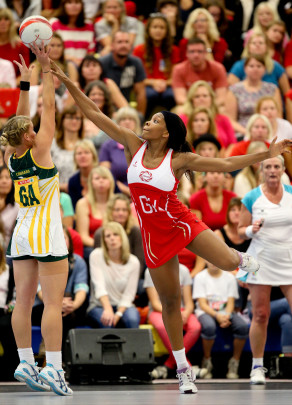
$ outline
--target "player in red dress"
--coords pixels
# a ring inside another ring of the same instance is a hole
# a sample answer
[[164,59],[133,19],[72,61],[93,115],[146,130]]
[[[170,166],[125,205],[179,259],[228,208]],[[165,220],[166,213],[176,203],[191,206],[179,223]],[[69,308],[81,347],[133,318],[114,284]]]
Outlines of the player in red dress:
[[84,114],[89,119],[112,138],[123,145],[126,158],[129,166],[128,175],[129,185],[140,223],[147,262],[153,282],[161,300],[163,320],[170,340],[177,367],[177,375],[179,379],[179,390],[183,393],[197,393],[192,370],[187,362],[183,342],[183,327],[180,309],[181,303],[181,294],[177,253],[184,246],[221,269],[231,271],[239,267],[247,271],[257,271],[259,266],[253,257],[230,248],[200,221],[193,216],[178,200],[176,194],[177,185],[183,174],[189,171],[214,171],[231,172],[280,154],[289,150],[292,145],[292,141],[284,140],[276,144],[273,140],[268,151],[248,155],[225,158],[204,158],[192,152],[186,140],[186,129],[181,119],[175,114],[165,111],[154,114],[151,120],[145,123],[141,138],[131,131],[116,124],[99,110],[95,103],[85,96],[63,72],[52,61],[51,70],[66,86]]

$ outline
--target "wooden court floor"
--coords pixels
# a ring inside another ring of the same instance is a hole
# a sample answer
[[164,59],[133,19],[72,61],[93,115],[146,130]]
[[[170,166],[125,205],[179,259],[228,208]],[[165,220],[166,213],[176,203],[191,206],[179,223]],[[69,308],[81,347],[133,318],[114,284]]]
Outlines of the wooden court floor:
[[57,405],[61,404],[80,405],[187,405],[191,404],[198,405],[292,405],[292,380],[277,380],[267,381],[266,386],[250,386],[249,381],[240,379],[232,382],[224,380],[206,380],[197,383],[198,393],[196,394],[183,395],[179,393],[175,380],[168,380],[162,383],[155,382],[150,384],[140,385],[130,385],[126,384],[120,385],[71,386],[75,394],[71,397],[60,397],[52,393],[39,393],[28,391],[24,384],[18,383],[0,383],[0,405]]

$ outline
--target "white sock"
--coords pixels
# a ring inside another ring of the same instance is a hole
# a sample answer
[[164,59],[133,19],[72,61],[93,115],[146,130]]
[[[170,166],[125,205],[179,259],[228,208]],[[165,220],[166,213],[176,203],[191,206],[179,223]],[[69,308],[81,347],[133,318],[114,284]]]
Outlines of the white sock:
[[263,367],[263,358],[253,358],[252,361],[252,369],[259,367]]
[[53,367],[57,370],[62,370],[62,352],[60,351],[46,351],[46,363],[49,364],[53,365]]
[[23,348],[17,349],[20,361],[24,361],[23,360],[32,365],[35,365],[35,361],[33,352],[31,347],[29,348]]
[[189,365],[187,361],[185,350],[185,348],[182,349],[177,351],[172,351],[172,352],[177,364],[177,368],[178,370],[189,367]]

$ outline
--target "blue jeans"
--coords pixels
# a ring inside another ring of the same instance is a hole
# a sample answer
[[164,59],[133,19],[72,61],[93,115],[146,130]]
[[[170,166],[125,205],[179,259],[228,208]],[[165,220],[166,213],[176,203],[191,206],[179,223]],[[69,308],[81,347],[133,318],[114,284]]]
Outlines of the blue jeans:
[[[125,328],[139,328],[140,316],[140,315],[136,307],[130,307],[125,310],[125,311],[119,323],[121,322]],[[89,317],[97,324],[96,326],[100,328],[114,328],[114,326],[106,326],[102,324],[101,319],[104,308],[102,307],[94,307],[88,314]],[[113,308],[114,312],[118,309],[114,306]]]
[[[232,315],[231,325],[227,328],[221,328],[222,331],[231,334],[232,332],[233,337],[239,339],[248,339],[249,328],[248,324],[240,317],[234,312]],[[217,321],[210,315],[205,313],[206,314],[201,315],[198,319],[201,324],[202,329],[201,330],[201,338],[208,340],[214,340],[216,337],[216,330],[219,325]]]
[[159,106],[163,106],[165,109],[169,110],[174,107],[176,103],[175,102],[173,91],[171,87],[172,86],[168,86],[164,92],[160,93],[156,91],[150,86],[146,86],[147,107],[146,118],[149,118],[149,115],[155,107]]

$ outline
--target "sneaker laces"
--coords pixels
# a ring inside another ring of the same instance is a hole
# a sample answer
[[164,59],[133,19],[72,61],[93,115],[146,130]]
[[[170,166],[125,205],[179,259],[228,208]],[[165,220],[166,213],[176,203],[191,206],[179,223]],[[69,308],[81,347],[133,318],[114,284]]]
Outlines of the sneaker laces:
[[180,385],[189,384],[189,383],[193,384],[194,382],[193,378],[192,371],[189,367],[185,372],[179,373],[178,372],[176,376],[179,380]]
[[258,371],[265,375],[266,372],[267,374],[268,370],[268,369],[262,366],[258,366],[260,367],[253,368],[251,372],[251,375],[256,373]]

